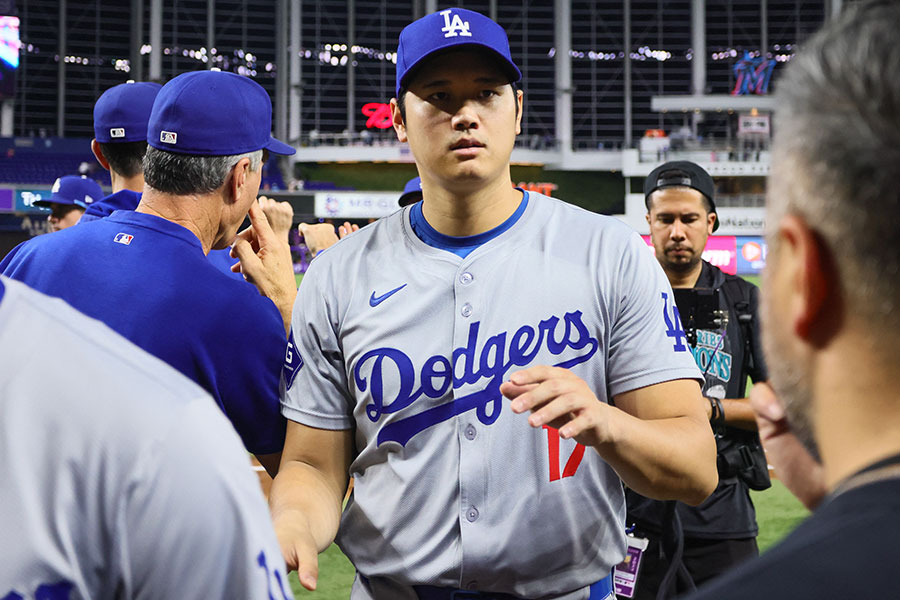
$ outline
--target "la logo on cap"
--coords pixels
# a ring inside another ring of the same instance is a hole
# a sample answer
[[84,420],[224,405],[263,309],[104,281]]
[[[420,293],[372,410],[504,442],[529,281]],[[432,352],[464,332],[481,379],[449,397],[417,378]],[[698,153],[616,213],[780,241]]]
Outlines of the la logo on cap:
[[177,144],[177,133],[165,131],[161,131],[160,136],[160,142],[174,145]]
[[110,131],[110,137],[113,138],[121,138],[125,137],[125,129],[123,128],[111,128]]
[[452,8],[439,12],[444,18],[444,27],[440,30],[444,32],[444,37],[447,38],[460,36],[471,37],[470,26],[468,21],[464,22],[458,14],[452,14]]

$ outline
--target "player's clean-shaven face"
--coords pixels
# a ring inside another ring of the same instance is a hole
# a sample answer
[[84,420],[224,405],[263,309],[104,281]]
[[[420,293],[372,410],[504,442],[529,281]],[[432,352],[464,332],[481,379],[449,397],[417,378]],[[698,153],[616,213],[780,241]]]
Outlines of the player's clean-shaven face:
[[76,225],[79,221],[85,210],[75,205],[55,203],[51,203],[51,213],[48,217],[51,232],[59,231],[66,228]]
[[[488,51],[461,49],[437,55],[420,67],[411,82],[405,97],[406,119],[397,132],[402,141],[408,141],[420,172],[426,179],[432,179],[451,190],[465,192],[477,189],[490,181],[508,174],[509,160],[516,136],[520,131],[521,109],[521,95],[512,88],[507,77]],[[520,103],[517,116],[516,103]]]
[[708,212],[702,194],[694,189],[681,187],[659,189],[652,194],[649,212],[647,216],[653,245],[657,259],[666,271],[683,272],[690,271],[699,263],[708,238],[712,231],[716,215]]

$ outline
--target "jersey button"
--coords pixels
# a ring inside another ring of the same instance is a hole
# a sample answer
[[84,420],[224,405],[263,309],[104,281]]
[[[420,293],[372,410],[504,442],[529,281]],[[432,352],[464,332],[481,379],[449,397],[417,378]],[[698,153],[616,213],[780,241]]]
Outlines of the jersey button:
[[471,316],[472,312],[473,314],[473,309],[471,305],[472,304],[466,303],[461,307],[461,312],[462,316],[467,317]]
[[461,284],[465,285],[469,285],[474,280],[474,276],[469,272],[465,272],[460,275],[459,280]]
[[467,439],[471,441],[476,438],[476,430],[473,425],[469,424],[465,429],[464,434]]
[[466,513],[466,517],[469,522],[474,522],[478,519],[479,515],[479,511],[473,505],[467,509]]

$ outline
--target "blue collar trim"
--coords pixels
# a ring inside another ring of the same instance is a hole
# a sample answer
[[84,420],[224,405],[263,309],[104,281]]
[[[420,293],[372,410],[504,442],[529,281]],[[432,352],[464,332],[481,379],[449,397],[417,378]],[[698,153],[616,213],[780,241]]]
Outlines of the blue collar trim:
[[411,227],[417,236],[425,243],[433,247],[451,252],[463,258],[480,246],[497,237],[512,227],[523,215],[528,205],[529,195],[527,191],[523,191],[523,198],[515,212],[501,224],[494,228],[485,232],[470,236],[448,236],[437,231],[427,222],[422,211],[422,202],[417,202],[411,207],[410,218]]

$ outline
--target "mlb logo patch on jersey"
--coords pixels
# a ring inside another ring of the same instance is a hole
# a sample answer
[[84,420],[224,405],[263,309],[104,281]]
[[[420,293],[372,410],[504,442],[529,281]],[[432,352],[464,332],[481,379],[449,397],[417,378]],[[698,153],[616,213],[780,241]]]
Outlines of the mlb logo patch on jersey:
[[124,233],[118,233],[114,238],[114,242],[119,243],[125,245],[130,245],[133,239],[133,235],[128,234]]
[[165,131],[160,131],[160,142],[173,145],[177,144],[177,133],[173,132]]
[[282,374],[284,378],[286,389],[290,389],[297,374],[303,365],[303,361],[296,344],[294,341],[293,331],[291,330],[288,340]]
[[125,129],[123,128],[111,128],[110,131],[110,137],[113,138],[124,138],[125,136]]

